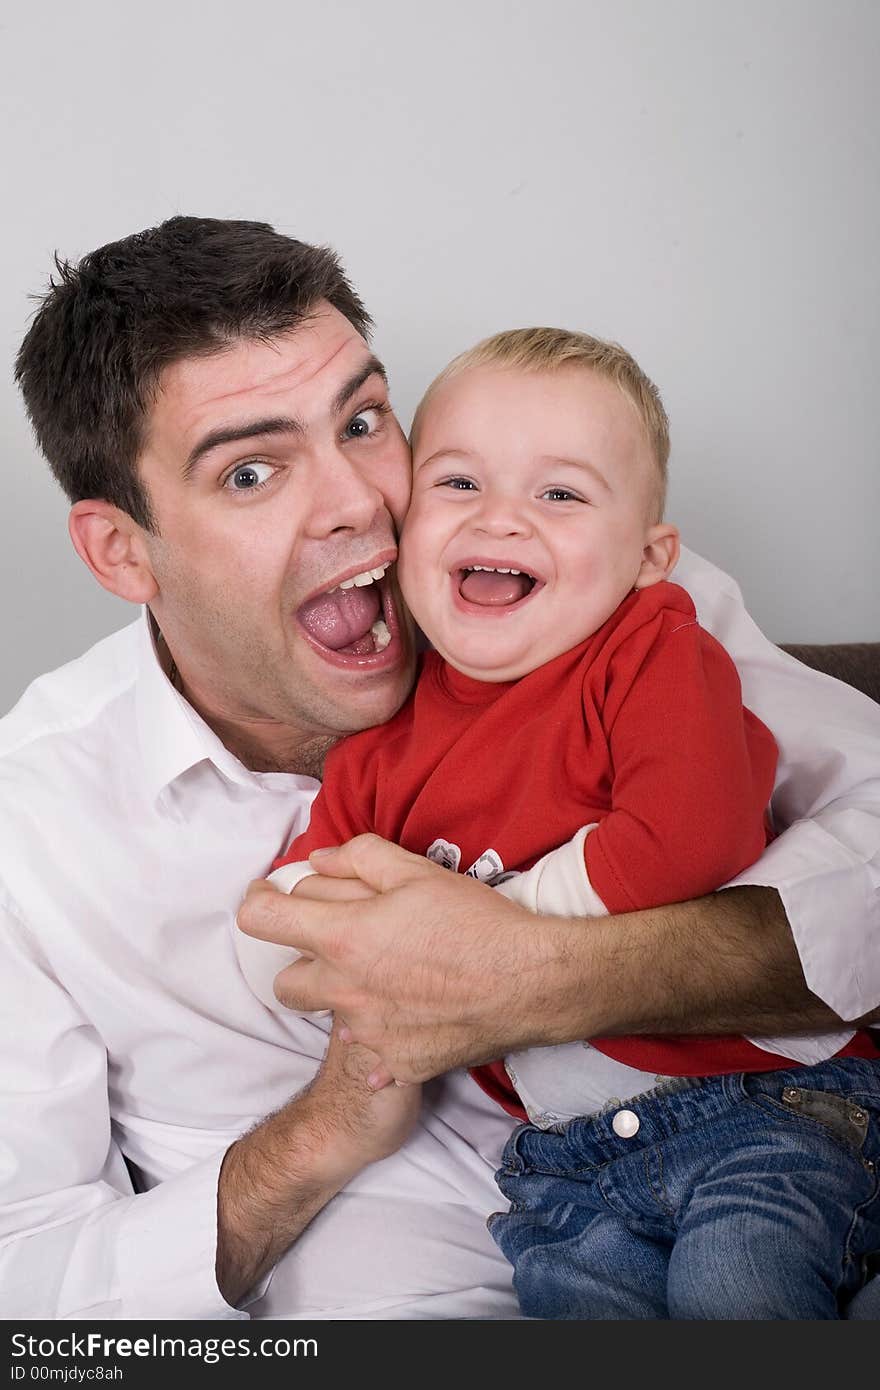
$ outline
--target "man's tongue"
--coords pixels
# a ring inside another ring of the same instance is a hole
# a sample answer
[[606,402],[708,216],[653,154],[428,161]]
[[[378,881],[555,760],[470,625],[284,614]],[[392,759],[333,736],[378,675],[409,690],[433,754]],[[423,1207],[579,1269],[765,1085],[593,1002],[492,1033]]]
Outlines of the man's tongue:
[[487,606],[501,606],[514,604],[526,596],[532,587],[529,579],[523,574],[517,575],[491,571],[468,571],[460,584],[460,594],[467,601],[475,604]]
[[356,655],[368,655],[374,652],[375,646],[371,628],[380,615],[381,604],[378,586],[374,585],[337,590],[330,594],[321,594],[303,604],[297,615],[301,624],[314,639],[332,650],[349,652]]

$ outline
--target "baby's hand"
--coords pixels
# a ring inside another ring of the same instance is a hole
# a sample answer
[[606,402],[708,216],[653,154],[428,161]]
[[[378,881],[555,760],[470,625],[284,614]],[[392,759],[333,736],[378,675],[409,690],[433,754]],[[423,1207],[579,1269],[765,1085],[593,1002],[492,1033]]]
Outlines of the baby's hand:
[[[274,980],[279,972],[300,958],[313,959],[309,954],[288,946],[251,938],[237,929],[233,935],[240,968],[253,993],[268,1007],[276,1011],[286,1012],[274,995]],[[282,866],[269,876],[268,882],[278,891],[310,900],[328,903],[350,902],[375,897],[375,891],[358,878],[336,878],[319,875],[305,860]],[[327,1010],[323,1010],[303,1016],[317,1018],[327,1017]]]
[[[277,1012],[285,1012],[274,993],[274,981],[278,973],[305,954],[293,947],[272,941],[253,938],[240,931],[236,921],[236,930],[232,933],[240,970],[251,990],[265,1006]],[[276,891],[286,894],[296,893],[304,881],[317,877],[306,861],[287,864],[269,874],[268,882]],[[325,1010],[314,1017],[324,1017]],[[250,885],[249,894],[254,891],[254,885]]]

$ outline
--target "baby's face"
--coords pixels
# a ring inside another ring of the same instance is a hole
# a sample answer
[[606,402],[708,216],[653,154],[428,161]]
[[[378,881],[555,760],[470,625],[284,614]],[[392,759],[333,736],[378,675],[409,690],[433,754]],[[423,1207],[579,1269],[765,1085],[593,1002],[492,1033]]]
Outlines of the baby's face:
[[472,369],[438,387],[425,409],[415,443],[413,491],[400,542],[399,577],[406,601],[433,646],[457,669],[480,680],[501,681],[519,678],[566,651],[596,631],[634,587],[664,577],[645,560],[657,535],[675,528],[652,524],[657,469],[637,411],[614,384],[579,366],[547,373],[525,372],[492,366]]

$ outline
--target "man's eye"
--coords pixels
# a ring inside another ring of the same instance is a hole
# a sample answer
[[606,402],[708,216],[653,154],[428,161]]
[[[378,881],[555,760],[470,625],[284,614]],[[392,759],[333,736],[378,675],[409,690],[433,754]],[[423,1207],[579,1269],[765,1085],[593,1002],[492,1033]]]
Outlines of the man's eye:
[[268,482],[275,471],[270,464],[263,462],[250,462],[237,466],[225,481],[224,486],[230,490],[242,492],[256,490]]
[[380,406],[365,408],[352,417],[346,426],[344,432],[347,438],[363,438],[368,437],[377,432],[381,423],[381,418],[384,411]]

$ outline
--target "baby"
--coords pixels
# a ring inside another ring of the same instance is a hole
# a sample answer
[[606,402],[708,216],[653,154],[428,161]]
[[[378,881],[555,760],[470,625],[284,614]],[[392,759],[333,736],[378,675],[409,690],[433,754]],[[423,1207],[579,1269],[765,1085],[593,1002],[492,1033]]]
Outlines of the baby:
[[[497,335],[454,360],[430,387],[413,420],[413,492],[401,539],[398,571],[403,597],[434,648],[424,656],[413,695],[390,723],[347,739],[330,754],[308,831],[292,844],[271,877],[288,892],[309,872],[308,853],[369,830],[494,887],[534,911],[575,917],[622,912],[696,897],[718,888],[759,857],[765,845],[777,750],[770,732],[742,704],[738,676],[724,650],[699,626],[690,596],[667,580],[680,555],[678,531],[662,519],[669,443],[666,415],[655,387],[623,348],[578,333],[532,328]],[[859,1106],[837,1094],[842,1069],[851,1089],[877,1048],[860,1033],[840,1061],[793,1070],[792,1060],[811,1060],[810,1040],[679,1037],[608,1038],[518,1053],[472,1074],[511,1114],[532,1120],[512,1135],[498,1178],[512,1209],[490,1218],[491,1232],[511,1262],[523,1312],[542,1317],[830,1316],[848,1277],[853,1214],[867,1192]],[[245,972],[267,1003],[281,957],[268,947],[261,984],[249,945]],[[748,1260],[748,1312],[737,1271]],[[827,1207],[839,1208],[831,1237]],[[878,1219],[865,1248],[880,1241]],[[811,1201],[823,1215],[802,1218]]]

